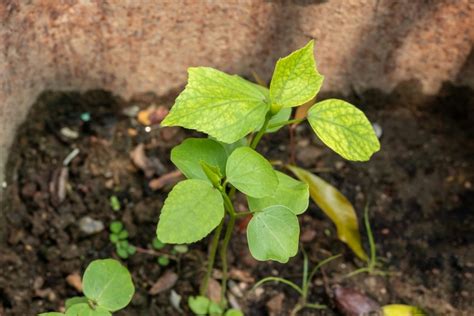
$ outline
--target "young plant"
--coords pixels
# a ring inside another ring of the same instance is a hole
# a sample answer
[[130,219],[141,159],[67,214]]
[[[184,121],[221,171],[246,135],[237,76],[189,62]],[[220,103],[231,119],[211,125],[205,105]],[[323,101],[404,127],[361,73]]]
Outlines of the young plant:
[[188,300],[188,305],[194,314],[199,315],[203,315],[218,316],[222,315],[227,316],[243,316],[243,314],[240,310],[234,309],[228,309],[225,313],[222,307],[204,296],[198,296],[194,297],[190,297]]
[[303,273],[301,286],[300,286],[289,280],[279,277],[267,277],[261,280],[254,285],[254,289],[268,282],[277,282],[285,284],[289,286],[297,292],[299,293],[300,297],[299,301],[290,314],[293,316],[303,309],[307,308],[314,309],[324,309],[327,307],[325,305],[317,304],[308,302],[309,291],[311,282],[315,275],[318,270],[323,266],[336,259],[342,255],[336,255],[325,259],[318,264],[312,269],[311,273],[308,273],[308,264],[309,260],[305,252],[303,251],[304,260],[303,267]]
[[136,247],[130,244],[128,240],[129,235],[128,231],[124,228],[123,223],[119,221],[113,221],[108,228],[110,229],[109,240],[114,244],[116,248],[116,252],[119,257],[126,260],[129,256],[136,254]]
[[102,260],[96,260],[90,263],[85,272],[83,278],[83,287],[84,297],[74,297],[67,300],[65,304],[66,313],[52,312],[43,313],[38,316],[57,316],[61,315],[72,316],[109,316],[113,313],[126,307],[130,302],[134,294],[135,290],[131,276],[127,269],[114,259],[106,259]]
[[[344,101],[336,99],[325,100],[312,105],[305,118],[291,119],[292,108],[302,105],[315,98],[323,82],[323,76],[317,71],[313,51],[314,42],[310,41],[307,45],[277,62],[269,89],[250,82],[236,75],[230,75],[208,67],[189,67],[189,79],[185,90],[181,93],[167,116],[162,122],[161,126],[181,126],[208,134],[209,138],[189,138],[171,151],[171,160],[187,179],[178,183],[169,194],[163,206],[157,228],[157,236],[163,242],[173,244],[195,243],[215,231],[210,247],[207,272],[201,285],[201,297],[205,294],[219,244],[223,271],[222,286],[222,297],[224,302],[227,283],[227,251],[236,219],[249,213],[253,216],[247,227],[247,241],[252,256],[259,261],[272,260],[284,263],[297,254],[300,228],[297,216],[307,210],[309,196],[308,185],[274,169],[270,162],[255,150],[264,134],[278,130],[282,126],[307,120],[318,137],[328,146],[343,157],[350,160],[366,161],[381,147],[370,123],[362,112],[354,106]],[[237,213],[232,202],[237,190],[247,197],[250,212]]]

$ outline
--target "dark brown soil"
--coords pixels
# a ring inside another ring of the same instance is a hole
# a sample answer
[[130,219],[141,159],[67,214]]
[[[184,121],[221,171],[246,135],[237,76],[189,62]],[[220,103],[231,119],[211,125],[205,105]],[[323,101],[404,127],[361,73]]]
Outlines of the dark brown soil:
[[[382,150],[368,163],[352,163],[343,160],[320,144],[306,125],[297,130],[297,160],[300,165],[314,171],[340,189],[354,204],[361,219],[364,206],[370,196],[370,212],[378,253],[389,276],[385,277],[362,274],[350,279],[342,277],[362,265],[338,239],[333,225],[313,203],[301,219],[303,244],[313,264],[331,254],[344,253],[343,257],[325,267],[313,282],[311,301],[329,305],[323,313],[305,309],[300,315],[339,315],[332,298],[333,286],[340,285],[359,289],[382,304],[403,303],[420,306],[433,315],[474,315],[474,211],[473,178],[474,94],[470,89],[445,86],[437,97],[420,96],[412,83],[406,83],[389,96],[373,90],[350,98],[356,104],[365,104],[362,108],[371,120],[383,127]],[[154,158],[155,177],[174,170],[168,158],[170,149],[188,136],[182,129],[154,129],[149,133],[135,120],[121,114],[122,109],[134,104],[144,108],[153,102],[170,106],[174,96],[158,100],[151,95],[142,95],[127,103],[103,91],[92,91],[84,94],[47,92],[40,97],[19,131],[10,156],[1,230],[3,238],[0,255],[0,315],[34,315],[39,312],[61,309],[65,298],[81,294],[65,281],[68,275],[82,272],[90,261],[97,258],[116,257],[113,246],[108,239],[107,226],[113,219],[121,219],[130,233],[130,242],[143,249],[150,249],[160,209],[169,189],[154,192],[148,188],[149,178],[131,162],[130,152],[139,143],[145,144],[147,157]],[[187,296],[196,294],[205,263],[207,244],[206,240],[190,246],[190,250],[166,267],[158,266],[155,256],[141,252],[124,261],[133,274],[137,292],[130,306],[118,315],[175,315],[179,313],[170,305],[170,289],[153,297],[147,292],[167,269],[177,273],[179,278],[173,290],[183,297],[181,307],[188,316]],[[286,265],[257,262],[248,254],[244,229],[235,232],[229,255],[231,266],[248,273],[257,280],[270,275],[282,276],[298,282],[302,272],[302,258],[300,254]],[[257,292],[245,291],[236,300],[247,315],[288,315],[298,298],[294,291],[281,285],[270,285]],[[259,149],[273,159],[287,160],[289,139],[287,129],[266,137]],[[57,188],[63,160],[76,147],[81,152],[69,165],[65,199],[60,203]],[[85,215],[104,222],[106,230],[88,236],[79,229],[78,223]],[[76,129],[81,136],[73,141],[59,133],[63,126]],[[119,198],[123,209],[115,213],[108,200],[113,194]],[[251,282],[236,279],[234,283],[250,290]],[[85,123],[79,118],[83,112],[91,112],[91,121]],[[276,304],[267,304],[272,298],[274,303],[282,292],[284,296],[281,308]],[[173,247],[167,246],[163,251],[170,253]]]

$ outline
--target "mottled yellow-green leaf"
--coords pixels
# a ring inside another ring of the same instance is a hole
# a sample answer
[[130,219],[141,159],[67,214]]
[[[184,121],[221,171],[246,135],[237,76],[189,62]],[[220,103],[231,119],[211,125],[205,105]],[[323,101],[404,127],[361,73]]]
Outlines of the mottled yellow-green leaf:
[[417,307],[408,305],[398,304],[390,304],[392,305],[387,305],[382,307],[383,312],[383,316],[425,316],[427,315],[424,311]]
[[333,222],[336,226],[339,239],[347,244],[360,259],[367,260],[367,255],[362,247],[357,216],[352,204],[348,201],[346,197],[331,185],[319,177],[303,169],[287,164],[287,168],[294,173],[297,178],[308,184],[311,198]]
[[278,60],[270,85],[270,98],[273,104],[277,104],[282,107],[293,107],[298,106],[312,99],[319,91],[324,78],[317,70],[313,52],[314,48],[314,42],[312,39],[307,45],[285,57]]
[[165,126],[179,126],[200,131],[208,134],[217,140],[227,143],[234,143],[251,132],[261,125],[269,108],[269,103],[267,99],[268,89],[252,83],[236,75],[230,75],[212,68],[204,67],[193,67],[188,69],[189,76],[188,83],[185,89],[178,97],[168,115],[160,125]]
[[308,120],[316,135],[329,147],[344,158],[349,160],[358,161],[368,161],[372,155],[380,149],[380,144],[371,124],[363,112],[349,103],[338,99],[329,99],[316,103],[308,112]]
[[157,235],[158,239],[165,243],[177,244],[190,243],[195,242],[207,236],[213,229],[217,227],[224,215],[224,208],[222,194],[207,181],[198,179],[191,179],[179,182],[172,190],[169,194],[163,206],[157,228]]

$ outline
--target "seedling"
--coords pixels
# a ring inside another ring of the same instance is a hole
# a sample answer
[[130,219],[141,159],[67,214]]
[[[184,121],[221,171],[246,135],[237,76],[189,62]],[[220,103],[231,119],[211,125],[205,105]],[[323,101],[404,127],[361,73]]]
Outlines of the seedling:
[[[209,138],[189,138],[171,151],[171,160],[187,179],[178,183],[170,192],[163,206],[157,228],[157,236],[163,242],[173,244],[186,244],[196,242],[215,231],[210,247],[208,265],[200,290],[201,296],[205,294],[219,244],[222,264],[222,306],[224,306],[227,281],[227,251],[236,219],[240,216],[252,214],[247,230],[247,241],[252,256],[259,261],[272,260],[284,263],[297,254],[300,228],[297,216],[307,209],[309,196],[308,185],[274,169],[268,160],[255,150],[263,136],[286,125],[307,120],[318,137],[329,147],[346,159],[365,162],[381,147],[370,123],[364,114],[354,106],[342,100],[330,99],[315,103],[308,111],[306,117],[291,119],[292,108],[302,105],[315,98],[323,82],[323,77],[317,70],[313,52],[314,42],[310,41],[307,45],[277,62],[269,89],[250,82],[238,76],[230,75],[209,67],[193,67],[188,69],[189,77],[187,85],[160,126],[179,126],[209,134]],[[237,191],[246,196],[250,212],[237,213],[232,201]],[[220,235],[225,225],[224,238]]]
[[220,305],[212,301],[208,298],[204,296],[198,296],[194,297],[190,297],[188,300],[188,305],[194,314],[199,315],[222,316],[220,315],[228,316],[243,316],[243,314],[240,310],[234,309],[230,309],[225,312]]
[[121,209],[121,205],[119,200],[116,195],[111,195],[109,199],[109,203],[113,211],[117,212]]
[[74,316],[109,316],[113,313],[124,308],[130,303],[135,291],[131,276],[127,269],[114,259],[106,259],[102,260],[96,260],[90,263],[85,272],[83,278],[83,287],[84,297],[74,297],[67,300],[65,304],[66,309],[66,313],[52,312],[43,313],[38,316],[57,316],[61,315]]
[[368,201],[364,209],[364,223],[366,230],[369,243],[370,256],[367,260],[367,266],[358,269],[346,275],[346,277],[352,277],[359,274],[364,272],[368,273],[372,275],[381,275],[383,276],[389,273],[382,271],[378,269],[380,265],[376,252],[376,247],[372,230],[370,225],[369,218],[369,205]]
[[119,221],[113,221],[110,225],[109,230],[110,228],[109,240],[114,244],[116,248],[116,252],[119,257],[123,259],[127,259],[130,256],[136,253],[136,247],[130,244],[128,240],[129,235],[128,231],[124,228],[123,223]]
[[317,271],[323,266],[336,259],[342,255],[336,255],[325,259],[318,264],[312,269],[311,273],[308,273],[308,265],[309,261],[307,255],[303,250],[304,261],[303,262],[303,272],[302,281],[300,286],[291,281],[284,278],[278,277],[267,277],[261,280],[254,285],[254,289],[268,282],[277,282],[285,284],[289,286],[297,292],[299,293],[300,297],[299,301],[290,314],[293,316],[303,309],[307,308],[314,309],[324,309],[327,307],[321,304],[309,303],[308,300],[310,285]]

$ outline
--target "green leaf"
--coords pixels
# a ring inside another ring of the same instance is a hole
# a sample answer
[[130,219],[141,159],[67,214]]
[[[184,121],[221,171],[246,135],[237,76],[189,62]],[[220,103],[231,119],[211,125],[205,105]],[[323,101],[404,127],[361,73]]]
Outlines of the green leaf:
[[111,316],[112,314],[106,309],[100,306],[96,306],[94,310],[88,303],[80,303],[74,305],[70,308],[67,310],[66,315],[69,316]]
[[225,169],[227,157],[225,150],[221,144],[214,140],[202,138],[188,138],[179,145],[172,149],[171,154],[171,160],[182,173],[189,179],[195,179],[208,180],[208,178],[201,167],[200,162],[203,161],[210,165],[218,167],[223,175],[225,173]]
[[323,81],[324,77],[318,73],[314,57],[314,42],[312,39],[307,45],[286,57],[279,59],[276,65],[270,86],[270,96],[272,103],[284,107],[293,107],[298,106],[312,99],[319,91]]
[[206,67],[192,67],[188,69],[189,75],[188,83],[185,89],[178,97],[170,112],[160,125],[165,126],[179,126],[204,132],[218,140],[227,143],[233,143],[255,130],[262,123],[269,108],[269,103],[262,87],[247,81],[236,75],[229,75],[218,70]]
[[287,207],[296,215],[302,214],[307,208],[309,203],[309,193],[308,186],[306,183],[296,180],[289,176],[279,171],[275,171],[278,178],[278,186],[271,196],[260,198],[255,198],[248,196],[247,197],[250,210],[254,212],[258,211],[270,206],[277,205],[282,205]]
[[270,260],[274,260],[284,264],[292,257],[296,255],[298,248],[298,242],[300,229],[297,217],[291,210],[283,206],[277,205],[266,208],[259,212],[256,212],[250,221],[247,228],[247,239],[251,254],[256,259],[261,261]]
[[272,195],[278,184],[278,179],[270,163],[262,156],[254,150],[249,147],[241,147],[234,150],[234,152],[229,156],[226,168],[227,180],[240,191],[250,196],[259,198]]
[[315,133],[327,146],[346,159],[356,161],[365,161],[369,160],[373,153],[377,152],[380,148],[380,144],[371,124],[364,113],[351,104],[341,100],[335,99],[329,99],[317,103],[308,111],[308,120]]
[[170,260],[167,256],[163,255],[162,255],[158,257],[157,261],[159,265],[164,266],[168,266],[170,262]]
[[162,242],[162,241],[155,237],[152,242],[152,247],[157,250],[160,250],[166,246],[166,244]]
[[224,311],[223,310],[220,305],[216,303],[211,301],[210,303],[208,312],[210,316],[221,316]]
[[119,221],[114,221],[110,224],[109,228],[112,233],[119,233],[123,228],[123,223]]
[[48,312],[44,313],[38,314],[38,316],[64,316],[65,314],[57,312]]
[[203,171],[207,177],[214,187],[219,187],[221,183],[223,176],[219,168],[220,167],[210,165],[204,161],[200,161],[200,165]]
[[202,296],[198,296],[194,297],[190,296],[188,300],[188,304],[191,310],[197,315],[207,315],[210,303],[210,300],[206,297]]
[[88,301],[89,300],[85,297],[74,297],[67,299],[65,302],[65,306],[66,310],[70,308],[72,306],[76,304],[83,303],[87,303]]
[[236,309],[230,309],[226,311],[225,316],[244,316],[244,315],[240,310]]
[[398,304],[392,304],[390,305],[386,305],[382,307],[383,312],[383,316],[425,316],[427,315],[424,311],[417,307],[408,305]]
[[209,234],[220,222],[224,215],[223,199],[221,193],[208,182],[202,180],[193,179],[182,181],[175,186],[169,194],[162,209],[157,229],[157,236],[162,242],[176,244],[196,242]]
[[228,157],[234,150],[240,147],[247,146],[248,141],[245,137],[233,143],[229,144],[221,142],[219,142],[224,148]]
[[358,257],[363,260],[367,260],[367,255],[362,247],[357,216],[355,211],[352,205],[342,193],[319,177],[303,169],[293,166],[287,165],[287,168],[294,173],[296,177],[309,185],[309,191],[312,199],[333,222],[336,226],[339,239],[347,244]]
[[120,202],[116,195],[114,195],[109,198],[109,203],[113,211],[119,211],[121,208]]
[[94,260],[87,268],[83,277],[83,292],[88,299],[93,301],[99,306],[109,311],[113,312],[123,308],[129,304],[134,294],[135,289],[129,271],[117,261],[113,259],[105,259],[103,260]]

